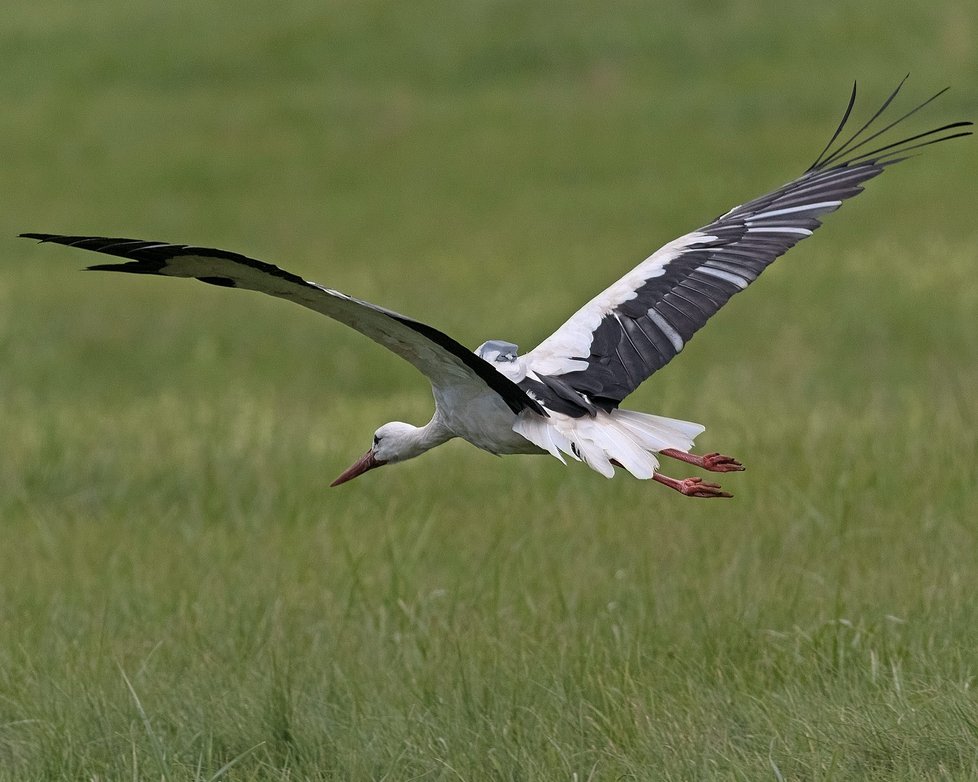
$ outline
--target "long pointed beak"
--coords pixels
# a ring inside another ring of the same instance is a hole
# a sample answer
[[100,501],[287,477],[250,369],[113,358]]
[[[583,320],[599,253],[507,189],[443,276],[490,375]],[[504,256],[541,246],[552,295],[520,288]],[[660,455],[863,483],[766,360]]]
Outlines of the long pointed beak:
[[351,466],[346,470],[330,484],[330,487],[334,487],[344,483],[376,467],[383,466],[387,462],[378,460],[375,456],[373,449],[370,449]]

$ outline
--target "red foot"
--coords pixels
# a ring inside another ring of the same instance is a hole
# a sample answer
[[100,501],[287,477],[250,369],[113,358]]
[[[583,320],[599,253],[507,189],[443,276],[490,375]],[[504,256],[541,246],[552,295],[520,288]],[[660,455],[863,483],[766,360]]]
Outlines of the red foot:
[[686,496],[705,498],[730,498],[734,496],[722,490],[718,484],[706,483],[700,478],[694,477],[677,480],[655,472],[653,479],[677,491]]
[[734,458],[717,453],[711,453],[702,457],[702,467],[707,470],[717,472],[743,471],[745,469],[744,465]]
[[723,455],[716,452],[701,456],[672,449],[664,449],[660,454],[691,464],[713,472],[722,472],[741,471],[746,468],[735,458]]

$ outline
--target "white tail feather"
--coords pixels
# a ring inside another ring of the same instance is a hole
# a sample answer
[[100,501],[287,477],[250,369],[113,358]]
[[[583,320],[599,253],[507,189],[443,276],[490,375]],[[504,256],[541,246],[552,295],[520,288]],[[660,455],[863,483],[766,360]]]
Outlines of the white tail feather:
[[578,456],[574,454],[566,437],[558,430],[550,425],[550,420],[537,415],[524,414],[518,417],[513,426],[513,430],[534,444],[548,452],[563,463],[567,464],[560,451],[569,454],[575,459],[580,460]]
[[692,448],[695,438],[704,431],[705,427],[697,423],[620,409],[611,414],[614,419],[642,438],[647,448],[656,452],[670,448],[686,452]]
[[695,438],[706,428],[696,423],[625,410],[615,410],[609,413],[600,411],[594,416],[571,417],[552,412],[548,419],[529,412],[519,415],[512,429],[531,442],[564,462],[562,452],[583,461],[596,471],[609,478],[614,475],[613,459],[638,479],[650,479],[659,466],[654,454],[663,450],[672,449],[687,452],[691,450]]

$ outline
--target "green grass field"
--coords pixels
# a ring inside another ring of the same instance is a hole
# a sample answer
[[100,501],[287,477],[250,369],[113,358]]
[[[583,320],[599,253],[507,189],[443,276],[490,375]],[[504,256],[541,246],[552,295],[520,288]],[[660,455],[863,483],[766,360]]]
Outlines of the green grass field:
[[737,455],[749,471],[722,477],[736,499],[704,503],[622,475],[610,482],[585,468],[536,457],[495,458],[459,442],[331,491],[327,486],[387,419],[426,422],[432,405],[425,379],[357,334],[290,304],[188,282],[77,273],[95,257],[14,238],[22,230],[124,235],[231,248],[433,323],[472,347],[491,337],[532,347],[576,307],[664,242],[801,173],[834,130],[855,77],[865,118],[909,69],[906,106],[950,83],[954,89],[907,129],[978,117],[978,9],[973,2],[820,4],[763,0],[727,4],[447,2],[126,3],[11,0],[0,26],[0,151],[0,780],[914,780],[978,779],[978,191],[978,144],[956,140],[888,172],[722,311],[678,359],[630,398],[628,407],[706,423],[699,447]]

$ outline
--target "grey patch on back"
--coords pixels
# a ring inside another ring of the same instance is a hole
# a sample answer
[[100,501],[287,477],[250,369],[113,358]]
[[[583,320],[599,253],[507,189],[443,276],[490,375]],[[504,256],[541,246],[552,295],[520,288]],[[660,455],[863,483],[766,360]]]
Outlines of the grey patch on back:
[[487,362],[506,363],[515,361],[518,355],[518,347],[516,344],[500,340],[488,340],[476,349],[475,353]]

